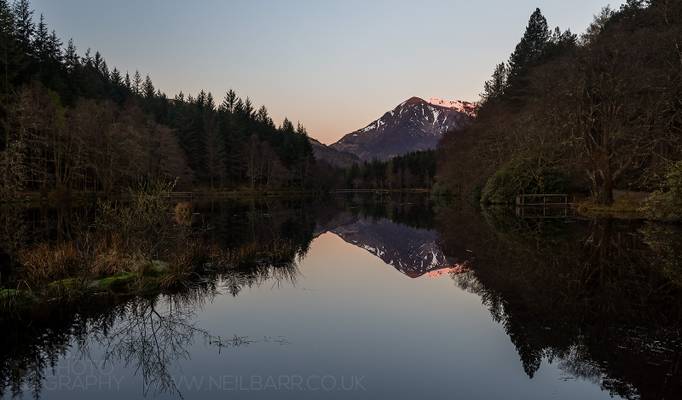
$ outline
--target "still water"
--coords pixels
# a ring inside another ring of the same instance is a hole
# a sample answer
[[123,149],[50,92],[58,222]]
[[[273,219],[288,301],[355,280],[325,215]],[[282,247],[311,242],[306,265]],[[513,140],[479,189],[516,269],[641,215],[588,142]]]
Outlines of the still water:
[[[680,337],[682,272],[682,246],[678,228],[633,222],[519,219],[507,210],[482,211],[456,205],[436,205],[423,197],[369,198],[352,197],[324,200],[273,200],[265,202],[194,203],[194,216],[206,230],[205,239],[229,249],[284,243],[291,247],[288,259],[260,256],[229,272],[216,273],[177,293],[155,294],[131,298],[100,298],[78,306],[47,306],[29,316],[4,316],[1,328],[6,339],[0,352],[0,389],[5,397],[60,399],[181,398],[196,399],[255,398],[322,398],[593,399],[622,398],[669,399],[682,397],[682,362]],[[25,215],[31,233],[40,227],[51,237],[67,223],[50,212]]]

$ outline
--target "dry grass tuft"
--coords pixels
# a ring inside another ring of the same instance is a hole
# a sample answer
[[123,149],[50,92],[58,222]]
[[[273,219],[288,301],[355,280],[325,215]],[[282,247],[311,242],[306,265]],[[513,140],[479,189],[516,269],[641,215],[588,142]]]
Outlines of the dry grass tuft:
[[37,245],[19,252],[19,260],[23,267],[24,275],[27,281],[34,283],[62,279],[73,275],[85,268],[81,257],[74,243],[70,241],[55,244],[43,243]]

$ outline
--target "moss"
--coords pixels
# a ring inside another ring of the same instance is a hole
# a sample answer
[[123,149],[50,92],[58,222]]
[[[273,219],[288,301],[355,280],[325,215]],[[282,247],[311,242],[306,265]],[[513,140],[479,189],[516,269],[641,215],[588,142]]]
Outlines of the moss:
[[0,289],[0,309],[11,309],[25,307],[32,305],[38,301],[37,297],[32,294],[31,292],[23,290],[9,289]]
[[123,273],[93,281],[88,286],[89,289],[97,291],[125,292],[129,290],[132,283],[133,283],[138,279],[138,275],[133,273],[127,272],[129,273]]
[[38,303],[56,299],[64,300],[85,298],[89,295],[106,292],[118,294],[140,294],[158,292],[164,288],[163,284],[170,274],[170,268],[168,263],[156,260],[151,263],[148,269],[151,275],[144,276],[131,272],[122,273],[90,281],[79,278],[68,278],[52,282],[38,290],[32,290],[0,289],[0,308],[9,309],[28,307]]
[[70,290],[78,289],[82,287],[82,281],[76,278],[67,278],[69,279],[64,279],[52,282],[48,284],[48,289],[57,290],[61,289]]

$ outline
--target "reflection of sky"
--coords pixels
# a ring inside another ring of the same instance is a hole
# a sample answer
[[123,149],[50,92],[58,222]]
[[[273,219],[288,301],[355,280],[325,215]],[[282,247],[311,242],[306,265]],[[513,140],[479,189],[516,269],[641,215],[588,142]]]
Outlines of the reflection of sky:
[[202,87],[220,98],[229,87],[268,107],[278,124],[285,115],[306,125],[311,135],[326,143],[335,141],[344,134],[360,128],[411,96],[454,98],[476,100],[496,64],[507,59],[521,36],[531,13],[540,6],[551,24],[582,32],[607,0],[485,0],[431,0],[418,2],[406,0],[287,0],[212,0],[192,1],[170,0],[58,0],[32,0],[34,7],[45,14],[48,22],[65,40],[72,36],[81,52],[89,47],[102,50],[110,66],[150,74],[159,88],[172,96],[181,90],[196,94]]
[[[460,290],[448,275],[435,279],[410,279],[366,251],[346,243],[334,234],[326,233],[315,239],[306,258],[300,264],[300,274],[296,284],[267,282],[259,287],[244,290],[235,298],[229,295],[219,296],[199,311],[198,325],[212,333],[227,338],[237,335],[258,339],[266,336],[286,338],[289,344],[259,343],[235,349],[224,349],[220,355],[216,348],[205,346],[201,338],[190,350],[193,358],[181,362],[172,370],[186,377],[313,375],[360,376],[367,391],[325,393],[325,398],[398,398],[575,399],[610,398],[589,382],[563,379],[556,365],[543,365],[531,381],[525,374],[515,348],[501,326],[493,321],[478,296]],[[123,392],[135,398],[140,392],[140,381],[127,378],[123,383]],[[277,392],[279,398],[321,398],[320,392],[285,392]],[[207,393],[185,392],[186,398],[226,398],[233,394],[213,391]],[[239,398],[273,398],[274,392],[237,392]],[[90,398],[92,393],[64,393],[63,398]],[[121,398],[103,392],[98,398]]]

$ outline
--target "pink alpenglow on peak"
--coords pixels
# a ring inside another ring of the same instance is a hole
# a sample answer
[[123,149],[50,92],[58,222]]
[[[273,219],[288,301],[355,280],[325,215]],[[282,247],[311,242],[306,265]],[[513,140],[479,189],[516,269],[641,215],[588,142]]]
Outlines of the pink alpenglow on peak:
[[449,100],[433,97],[428,100],[430,104],[451,109],[461,112],[465,113],[473,117],[475,114],[477,104],[472,102],[457,100]]
[[470,270],[466,263],[459,265],[455,265],[451,267],[447,267],[440,269],[431,271],[426,273],[426,277],[435,278],[440,277],[446,275],[457,275],[469,272]]

